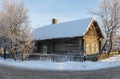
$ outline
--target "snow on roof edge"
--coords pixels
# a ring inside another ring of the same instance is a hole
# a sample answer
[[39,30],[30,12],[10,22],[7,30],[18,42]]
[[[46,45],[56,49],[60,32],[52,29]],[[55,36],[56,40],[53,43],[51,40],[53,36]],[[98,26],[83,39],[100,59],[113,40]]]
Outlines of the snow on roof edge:
[[91,17],[91,22],[89,23],[87,28],[85,32],[82,34],[85,35],[85,34],[89,29],[90,26],[93,21],[94,20],[96,19],[92,18]]

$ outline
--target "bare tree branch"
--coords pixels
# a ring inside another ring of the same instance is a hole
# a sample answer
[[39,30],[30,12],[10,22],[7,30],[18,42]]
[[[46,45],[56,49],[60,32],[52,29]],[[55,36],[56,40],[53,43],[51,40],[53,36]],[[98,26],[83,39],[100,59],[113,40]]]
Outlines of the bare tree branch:
[[[99,10],[97,12],[91,11],[90,10],[91,14],[96,15],[100,18],[103,25],[102,25],[105,31],[104,31],[106,35],[106,39],[105,46],[104,44],[102,49],[107,49],[108,51],[108,55],[109,55],[112,49],[113,39],[114,36],[113,35],[117,33],[117,32],[120,28],[120,5],[119,0],[100,0]],[[101,53],[104,51],[102,50],[100,53]]]

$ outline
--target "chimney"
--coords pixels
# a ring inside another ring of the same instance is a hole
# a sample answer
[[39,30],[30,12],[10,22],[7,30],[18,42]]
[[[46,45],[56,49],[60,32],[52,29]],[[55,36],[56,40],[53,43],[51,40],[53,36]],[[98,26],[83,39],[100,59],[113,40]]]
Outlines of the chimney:
[[52,19],[52,24],[57,24],[58,22],[59,21],[55,18]]

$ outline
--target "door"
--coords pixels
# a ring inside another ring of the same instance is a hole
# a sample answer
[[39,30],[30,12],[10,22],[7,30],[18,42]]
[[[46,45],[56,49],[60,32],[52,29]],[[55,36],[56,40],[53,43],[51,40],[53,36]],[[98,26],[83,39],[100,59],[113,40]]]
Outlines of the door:
[[47,44],[43,44],[43,54],[47,54],[47,48],[48,50]]

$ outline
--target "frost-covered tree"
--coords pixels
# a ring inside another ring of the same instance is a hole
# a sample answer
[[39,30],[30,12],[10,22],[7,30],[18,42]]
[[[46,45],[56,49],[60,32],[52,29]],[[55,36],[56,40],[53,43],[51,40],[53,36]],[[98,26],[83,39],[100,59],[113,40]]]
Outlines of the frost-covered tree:
[[[29,48],[34,45],[30,45],[32,44],[32,39],[30,37],[30,31],[28,31],[29,26],[30,26],[29,24],[29,20],[28,11],[24,4],[24,3],[16,1],[13,2],[12,0],[3,0],[3,1],[0,13],[0,37],[3,39],[0,39],[1,40],[4,42],[0,45],[3,45],[4,48],[8,47],[12,53],[15,60],[16,60],[16,53],[19,52],[23,53],[27,53],[28,52],[23,52],[24,48],[25,49],[28,51],[33,50]],[[7,41],[7,42],[5,41],[6,39]],[[22,58],[23,60],[23,55]],[[27,48],[26,46],[27,44]],[[3,37],[5,38],[2,38]]]
[[102,25],[104,29],[105,35],[106,33],[105,38],[105,44],[104,44],[102,49],[101,50],[100,55],[106,47],[108,54],[109,55],[112,49],[113,41],[114,33],[115,35],[118,29],[119,31],[120,27],[120,1],[118,0],[100,0],[100,3],[99,8],[97,12],[90,12],[93,14],[99,16],[100,19],[103,25]]

